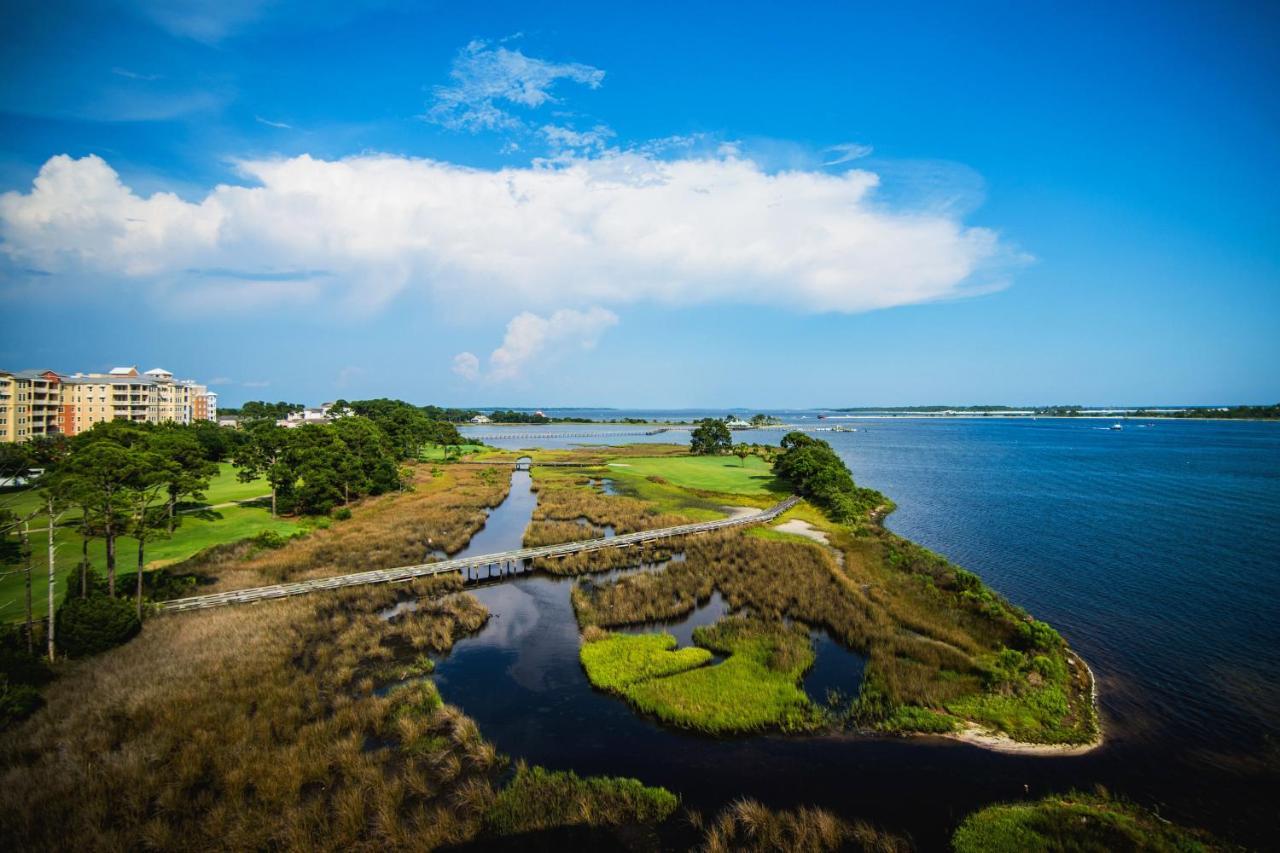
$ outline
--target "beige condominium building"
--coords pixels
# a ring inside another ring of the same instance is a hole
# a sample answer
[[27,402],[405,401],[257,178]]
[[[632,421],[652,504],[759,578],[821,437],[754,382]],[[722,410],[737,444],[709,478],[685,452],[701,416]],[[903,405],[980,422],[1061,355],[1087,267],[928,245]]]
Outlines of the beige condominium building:
[[217,421],[217,394],[190,380],[175,380],[172,373],[157,368],[140,374],[136,367],[122,367],[103,373],[62,375],[50,370],[0,371],[0,442],[26,441],[38,436],[60,433],[74,435],[89,429],[96,423],[112,420],[158,423],[163,422],[191,423],[196,420]]

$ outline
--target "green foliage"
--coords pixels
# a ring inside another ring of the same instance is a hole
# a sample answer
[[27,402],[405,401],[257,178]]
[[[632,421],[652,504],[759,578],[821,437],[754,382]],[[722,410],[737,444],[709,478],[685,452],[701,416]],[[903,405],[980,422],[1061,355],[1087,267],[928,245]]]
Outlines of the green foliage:
[[260,547],[267,549],[278,549],[283,547],[288,543],[288,538],[275,530],[268,529],[262,531],[253,537],[253,542]]
[[12,681],[4,674],[0,672],[0,731],[16,722],[25,719],[41,707],[43,700],[38,690],[32,685]]
[[499,792],[486,814],[486,823],[491,832],[503,835],[523,833],[565,826],[580,825],[592,826],[659,823],[671,816],[679,805],[679,799],[665,788],[646,786],[634,779],[618,777],[594,777],[582,778],[571,772],[555,772],[521,763],[509,785]]
[[732,436],[726,424],[718,419],[706,418],[697,422],[696,428],[692,431],[690,443],[690,452],[695,455],[715,455],[728,452],[732,445]]
[[957,720],[951,716],[918,706],[904,705],[895,709],[892,714],[880,723],[877,727],[884,731],[903,733],[924,733],[941,734],[953,732],[957,726]]
[[[788,626],[776,621],[732,617],[694,631],[694,641],[705,649],[685,649],[673,652],[674,638],[664,634],[611,638],[583,645],[582,662],[593,685],[624,695],[631,704],[669,724],[716,734],[738,734],[770,728],[805,730],[816,727],[822,719],[798,683],[814,659],[807,630],[798,625]],[[730,655],[726,660],[713,666],[697,665],[711,656],[686,654],[707,649]],[[598,653],[594,648],[606,644]]]
[[[466,443],[455,426],[442,417],[434,417],[422,409],[400,400],[377,399],[335,403],[334,409],[344,406],[353,413],[369,420],[383,432],[398,459],[413,459],[419,456],[426,444],[457,445]],[[341,423],[346,418],[340,418],[334,423]]]
[[86,598],[70,598],[57,611],[57,637],[61,649],[70,657],[81,657],[96,654],[126,642],[138,633],[141,627],[134,605],[126,600],[95,593]]
[[951,840],[956,853],[1021,853],[1025,851],[1085,851],[1103,853],[1120,850],[1156,853],[1187,853],[1225,849],[1207,835],[1174,825],[1139,807],[1111,800],[1102,796],[1070,793],[1065,795],[1055,795],[1033,803],[994,805],[970,814],[957,829]]
[[783,451],[774,461],[774,469],[777,474],[791,483],[794,491],[816,505],[833,521],[840,523],[851,523],[866,518],[871,512],[888,503],[884,496],[874,490],[857,487],[848,469],[829,444],[799,432],[790,432],[781,440]]
[[591,683],[598,688],[621,693],[629,686],[637,682],[671,675],[704,665],[713,657],[705,648],[690,647],[677,650],[675,637],[666,633],[636,635],[608,634],[602,638],[583,643],[580,659]]
[[[246,440],[237,450],[235,461],[241,481],[248,481],[265,476],[274,491],[276,502],[283,508],[311,515],[326,515],[336,506],[366,495],[376,495],[399,488],[401,483],[398,451],[384,430],[371,420],[360,416],[348,416],[323,424],[311,424],[292,429],[277,426],[273,423],[258,423],[246,429]],[[410,408],[415,417],[421,417],[417,410]]]
[[222,407],[221,414],[236,415],[243,421],[265,420],[274,421],[282,419],[295,412],[303,411],[306,407],[300,403],[291,403],[282,401],[273,403],[265,401],[249,401],[244,403],[237,409]]
[[6,627],[0,635],[0,731],[19,720],[26,718],[43,704],[38,688],[52,679],[53,674],[46,660],[40,655],[27,653],[24,632],[16,627]]
[[352,513],[350,509],[346,507],[340,507],[332,514],[335,520],[343,521],[348,520],[352,517]]

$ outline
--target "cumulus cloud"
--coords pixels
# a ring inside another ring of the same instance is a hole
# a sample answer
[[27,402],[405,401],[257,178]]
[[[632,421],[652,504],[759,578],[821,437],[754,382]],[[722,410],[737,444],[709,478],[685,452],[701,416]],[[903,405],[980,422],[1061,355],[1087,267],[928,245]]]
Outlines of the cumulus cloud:
[[453,358],[452,371],[456,374],[469,381],[472,381],[478,378],[480,374],[480,362],[477,356],[470,352],[460,352]]
[[472,41],[456,56],[449,75],[451,83],[433,88],[434,102],[425,117],[450,129],[471,131],[515,129],[524,126],[524,122],[509,110],[513,106],[532,109],[556,100],[551,91],[560,80],[582,84],[594,89],[600,86],[605,75],[603,70],[579,63],[558,63],[527,56],[520,51],[500,46],[494,47],[484,41]]
[[[510,320],[501,345],[490,354],[485,380],[500,382],[521,378],[533,364],[557,359],[568,351],[593,349],[605,331],[619,322],[617,315],[602,307],[593,307],[587,310],[561,309],[545,317],[529,312],[523,312]],[[481,378],[480,360],[469,351],[454,356],[453,371],[469,380]]]
[[207,304],[256,304],[273,299],[292,304],[326,297],[342,310],[374,311],[408,288],[446,304],[465,304],[469,315],[590,305],[735,303],[778,306],[807,311],[857,312],[979,293],[1000,286],[1008,266],[1021,260],[989,229],[966,226],[954,209],[894,208],[876,200],[877,174],[857,168],[834,174],[821,170],[767,171],[729,146],[715,153],[668,159],[635,151],[566,157],[529,166],[488,170],[396,156],[363,156],[331,161],[302,157],[241,162],[247,186],[219,185],[195,202],[164,191],[142,198],[99,157],[51,157],[28,191],[0,194],[0,249],[16,266],[52,272],[47,288],[75,276],[157,283]]

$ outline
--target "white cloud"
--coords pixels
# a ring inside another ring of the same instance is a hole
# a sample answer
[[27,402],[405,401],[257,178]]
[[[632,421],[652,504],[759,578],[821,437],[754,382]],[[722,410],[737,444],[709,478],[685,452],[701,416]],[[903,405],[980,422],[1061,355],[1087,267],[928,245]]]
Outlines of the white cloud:
[[260,116],[254,116],[257,122],[270,127],[280,129],[294,129],[292,125],[282,122],[266,119]]
[[[585,311],[560,309],[545,317],[525,311],[510,320],[501,345],[489,355],[488,370],[482,375],[486,381],[502,382],[521,378],[535,363],[553,361],[574,349],[589,350],[594,348],[605,331],[619,322],[617,315],[607,309],[593,307]],[[471,352],[461,352],[453,358],[453,372],[472,382],[481,378],[480,360]]]
[[616,134],[605,125],[598,124],[590,130],[578,132],[569,127],[548,124],[541,127],[539,131],[554,150],[561,151],[573,149],[602,149],[607,141]]
[[1008,266],[1022,259],[988,229],[966,226],[952,209],[894,209],[875,198],[878,177],[865,169],[768,171],[728,146],[715,153],[668,160],[636,152],[566,157],[525,167],[488,170],[388,155],[325,161],[306,156],[239,163],[250,186],[219,185],[193,203],[170,193],[137,196],[100,157],[52,157],[41,169],[29,192],[0,194],[0,249],[16,266],[48,271],[40,286],[49,289],[74,279],[154,283],[192,303],[218,308],[325,300],[341,311],[375,311],[405,289],[419,291],[443,305],[465,305],[469,317],[587,305],[730,303],[768,305],[806,311],[857,312],[974,294],[1000,286]]
[[470,352],[461,352],[454,357],[452,367],[453,372],[467,380],[472,381],[478,378],[480,374],[480,362],[477,356]]
[[489,358],[489,376],[498,382],[520,377],[531,362],[540,357],[557,355],[563,350],[575,347],[585,350],[593,349],[605,330],[618,323],[618,317],[611,311],[596,306],[586,311],[562,309],[545,318],[526,311],[509,321],[501,346],[493,351]]
[[831,155],[830,159],[826,160],[822,165],[827,166],[838,165],[868,156],[873,152],[873,146],[855,143],[843,143],[826,148],[823,153]]
[[425,117],[450,129],[475,132],[483,130],[507,130],[522,127],[524,122],[509,111],[510,105],[533,109],[556,100],[551,91],[558,81],[565,80],[598,89],[606,72],[588,65],[577,63],[557,63],[526,56],[521,51],[491,46],[487,41],[471,41],[456,57],[450,72],[451,84],[433,88],[435,100]]

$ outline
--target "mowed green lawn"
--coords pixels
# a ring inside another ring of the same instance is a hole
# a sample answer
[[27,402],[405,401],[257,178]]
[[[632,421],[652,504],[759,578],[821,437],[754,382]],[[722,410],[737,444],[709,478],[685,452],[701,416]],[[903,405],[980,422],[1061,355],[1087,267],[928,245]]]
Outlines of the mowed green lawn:
[[609,463],[611,476],[647,478],[657,476],[679,487],[701,491],[752,496],[765,496],[787,494],[787,488],[775,478],[769,465],[757,457],[749,456],[744,461],[735,456],[669,456],[665,457],[636,457],[621,459]]
[[[253,536],[265,530],[274,530],[286,536],[301,528],[295,520],[272,519],[266,506],[232,506],[204,512],[183,512],[182,522],[171,538],[153,538],[148,542],[145,553],[148,568],[155,569],[187,558],[210,546]],[[32,580],[33,612],[39,619],[47,612],[47,520],[41,515],[31,520],[31,540],[34,568]],[[236,481],[234,468],[224,463],[206,495],[207,503],[213,505],[269,494],[269,487],[261,481],[244,484]],[[0,581],[0,622],[15,622],[25,618],[25,582],[21,567],[5,566]],[[81,542],[73,530],[60,527],[55,535],[57,575],[56,595],[60,598],[80,558]],[[128,536],[117,538],[117,572],[131,572],[137,565],[137,542]],[[40,498],[33,491],[0,495],[0,505],[20,513],[36,507]],[[91,563],[99,573],[105,573],[105,544],[100,540],[91,540],[89,552]],[[65,515],[60,524],[68,523]]]
[[[419,458],[423,461],[440,461],[444,460],[446,451],[446,446],[442,445],[426,445],[423,450]],[[464,444],[457,447],[463,455],[475,453],[485,450],[486,446],[482,444]]]

